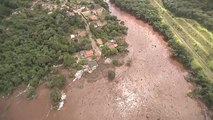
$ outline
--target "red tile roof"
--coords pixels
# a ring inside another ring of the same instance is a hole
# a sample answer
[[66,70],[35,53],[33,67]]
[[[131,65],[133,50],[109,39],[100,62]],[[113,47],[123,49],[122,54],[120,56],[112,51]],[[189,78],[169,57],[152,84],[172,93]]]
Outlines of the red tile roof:
[[119,45],[115,44],[110,44],[107,46],[111,49],[113,49],[117,47]]
[[87,57],[92,57],[94,53],[93,50],[88,50],[84,52],[84,56]]

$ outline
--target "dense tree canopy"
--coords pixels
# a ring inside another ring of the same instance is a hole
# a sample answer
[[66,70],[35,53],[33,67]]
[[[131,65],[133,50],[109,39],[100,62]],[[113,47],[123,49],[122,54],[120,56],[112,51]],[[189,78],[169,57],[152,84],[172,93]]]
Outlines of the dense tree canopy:
[[[12,91],[14,88],[22,83],[29,83],[30,80],[34,79],[39,80],[47,74],[52,66],[64,61],[60,59],[66,54],[71,54],[78,51],[82,49],[82,44],[86,44],[84,40],[83,43],[75,43],[74,41],[70,41],[66,36],[78,28],[84,28],[84,22],[81,17],[82,16],[77,15],[70,17],[65,17],[65,12],[63,11],[57,10],[50,15],[48,15],[46,10],[40,9],[36,9],[32,10],[24,8],[17,13],[11,16],[2,20],[2,24],[0,26],[0,74],[0,92],[3,93]],[[81,48],[78,47],[81,46]]]
[[29,6],[29,1],[31,0],[0,0],[0,23],[2,19],[7,16],[11,14],[13,10],[19,7],[24,6],[26,7]]
[[163,2],[166,8],[173,12],[175,15],[188,18],[194,19],[196,20],[210,30],[213,30],[213,1],[211,0],[163,0]]

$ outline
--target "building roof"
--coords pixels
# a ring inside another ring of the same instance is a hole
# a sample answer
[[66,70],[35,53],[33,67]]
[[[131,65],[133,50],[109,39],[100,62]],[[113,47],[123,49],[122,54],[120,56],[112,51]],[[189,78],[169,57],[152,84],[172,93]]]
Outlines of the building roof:
[[75,37],[74,33],[73,35],[72,33],[70,36],[71,39],[74,39]]
[[113,43],[112,43],[107,46],[111,49],[112,49],[116,48],[118,45]]
[[88,50],[84,52],[84,56],[87,57],[92,57],[94,53],[93,50]]
[[98,19],[96,15],[91,15],[87,17],[92,20],[97,20]]
[[77,33],[79,37],[83,37],[87,35],[87,31],[85,30],[81,30],[77,31]]
[[97,67],[98,65],[98,63],[96,61],[92,60],[93,61],[88,61],[87,64],[89,67],[90,68]]
[[86,17],[90,15],[91,15],[91,11],[87,10],[89,11],[80,12],[82,13],[84,17]]
[[97,44],[99,45],[103,45],[103,43],[102,39],[96,39]]
[[97,15],[101,16],[103,12],[104,9],[102,8],[98,8],[92,11]]

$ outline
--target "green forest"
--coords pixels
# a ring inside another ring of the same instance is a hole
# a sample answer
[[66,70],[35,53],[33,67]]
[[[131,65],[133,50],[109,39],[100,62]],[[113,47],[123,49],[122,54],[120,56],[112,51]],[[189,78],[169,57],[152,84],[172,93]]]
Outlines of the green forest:
[[212,31],[213,29],[213,1],[211,0],[163,0],[163,2],[164,6],[177,16],[184,17],[196,20],[197,21],[208,29]]
[[185,66],[190,72],[190,77],[189,79],[197,84],[197,89],[195,90],[196,96],[197,96],[203,100],[211,109],[213,106],[213,83],[208,79],[198,74],[199,72],[198,70],[193,68],[192,65],[193,58],[186,48],[181,45],[181,44],[177,42],[176,38],[170,29],[170,27],[163,22],[162,23],[162,19],[159,15],[159,11],[151,4],[149,0],[142,0],[144,1],[138,0],[111,0],[109,1],[115,4],[115,5],[128,12],[132,14],[137,18],[142,20],[153,26],[154,29],[162,34],[167,42],[168,42],[169,47],[171,47],[172,51],[172,56]]
[[[84,45],[86,46],[85,41],[81,41],[84,43],[79,43],[69,42],[66,36],[74,30],[78,28],[84,28],[84,22],[81,17],[82,16],[76,15],[73,17],[68,17],[64,18],[65,14],[65,11],[59,10],[54,11],[54,13],[50,15],[47,14],[48,11],[38,8],[34,10],[26,9],[27,7],[22,4],[17,3],[13,6],[19,7],[20,11],[16,14],[12,15],[6,19],[7,15],[8,14],[2,15],[2,20],[0,26],[0,63],[0,93],[9,93],[19,85],[23,82],[27,84],[32,80],[38,81],[46,75],[50,70],[53,65],[59,64],[63,62],[63,55],[70,54],[81,50],[85,48]],[[9,10],[8,12],[10,13],[14,10],[10,7],[8,7],[8,1],[3,3],[1,9],[5,10]],[[22,0],[21,3],[27,4],[27,0]],[[16,2],[16,0],[11,0],[10,4]]]
[[3,18],[11,14],[13,10],[18,8],[21,7],[29,7],[29,1],[31,0],[0,0],[0,22],[1,22]]
[[[35,6],[33,10],[29,8],[32,4],[32,1],[28,0],[1,0],[0,7],[0,14],[1,18],[0,27],[0,86],[0,95],[5,95],[9,94],[14,91],[16,87],[22,84],[26,85],[30,85],[29,92],[26,94],[29,98],[33,96],[39,83],[45,80],[50,82],[48,86],[51,88],[57,88],[62,89],[57,85],[63,85],[65,81],[63,77],[59,75],[53,75],[49,73],[54,70],[53,66],[63,64],[64,67],[74,67],[78,69],[82,67],[81,62],[77,63],[75,58],[73,57],[74,53],[84,50],[91,49],[91,43],[88,36],[84,37],[79,40],[70,40],[70,34],[74,34],[78,29],[85,29],[86,23],[82,16],[78,14],[75,14],[71,17],[67,17],[67,9],[59,9],[54,10],[50,15],[48,10],[43,8],[39,5]],[[90,26],[93,36],[97,38],[103,38],[105,42],[116,37],[120,35],[126,34],[127,28],[120,24],[116,17],[111,16],[107,11],[102,18],[107,21],[107,24],[102,27],[96,29]],[[93,4],[96,6],[101,6],[108,10],[107,3],[95,0]],[[119,46],[117,52],[121,52],[125,50],[127,45],[119,43],[120,47]],[[59,89],[53,89],[56,91]]]

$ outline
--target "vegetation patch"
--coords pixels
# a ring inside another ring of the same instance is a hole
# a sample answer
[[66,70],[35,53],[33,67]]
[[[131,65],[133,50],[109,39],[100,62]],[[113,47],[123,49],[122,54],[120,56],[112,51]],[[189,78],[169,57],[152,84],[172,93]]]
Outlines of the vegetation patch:
[[119,61],[118,59],[113,59],[112,62],[113,65],[119,67],[123,65],[123,61]]
[[212,31],[213,29],[213,8],[213,1],[211,0],[201,0],[203,1],[197,0],[186,0],[188,1],[182,0],[163,0],[163,2],[164,6],[176,15],[179,16],[194,19],[207,28]]
[[52,105],[53,110],[54,109],[57,109],[60,101],[61,99],[61,93],[59,89],[58,88],[54,88],[51,93],[50,96],[51,101]]
[[111,70],[110,70],[108,72],[108,79],[111,81],[115,79],[115,74],[116,76],[115,71]]

